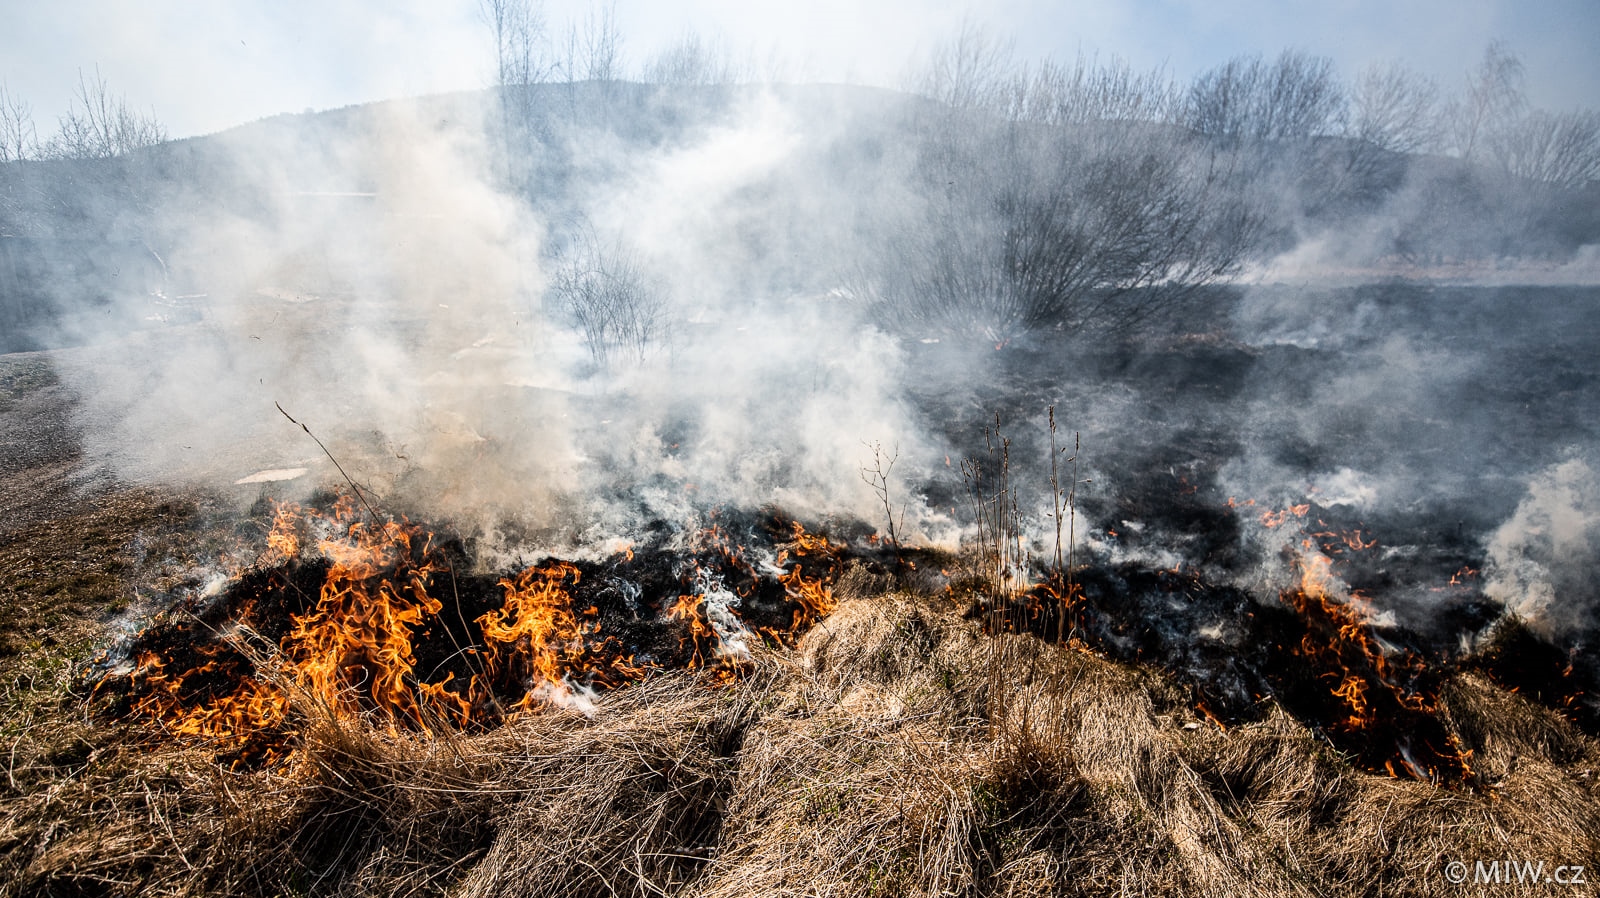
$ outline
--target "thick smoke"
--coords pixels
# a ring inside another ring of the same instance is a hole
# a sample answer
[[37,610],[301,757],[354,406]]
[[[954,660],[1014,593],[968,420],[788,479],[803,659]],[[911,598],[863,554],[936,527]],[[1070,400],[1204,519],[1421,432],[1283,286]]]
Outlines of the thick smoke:
[[[105,333],[84,367],[70,372],[81,396],[86,451],[127,478],[230,482],[261,468],[318,467],[321,480],[332,474],[319,448],[280,414],[274,403],[307,424],[353,472],[381,493],[419,468],[471,491],[479,479],[467,477],[488,438],[501,436],[488,413],[507,398],[504,385],[535,364],[544,337],[534,304],[540,273],[523,260],[537,259],[541,229],[514,202],[491,189],[479,175],[488,162],[471,126],[429,120],[424,111],[391,104],[372,109],[331,136],[276,134],[262,126],[228,135],[207,180],[189,186],[195,216],[179,221],[170,260],[181,288],[204,292],[189,299],[199,320],[184,327],[145,331],[125,338]],[[548,485],[548,475],[572,455],[557,428],[513,431],[524,451],[489,477],[519,480],[525,497]]]
[[[1556,463],[1554,447],[1594,443],[1577,413],[1593,403],[1561,384],[1570,361],[1586,354],[1580,291],[1539,296],[1384,281],[1391,270],[1479,277],[1472,266],[1516,255],[1500,275],[1526,282],[1531,258],[1553,279],[1591,281],[1593,226],[1563,186],[1532,182],[1423,131],[1381,134],[1344,130],[1338,84],[1328,62],[1294,53],[1235,61],[1186,87],[1115,64],[1018,66],[980,40],[946,50],[920,97],[859,87],[743,88],[713,81],[651,86],[620,81],[504,84],[497,90],[265,121],[206,140],[149,149],[137,185],[162,184],[104,216],[159,250],[165,283],[159,310],[142,294],[62,325],[93,347],[63,357],[79,406],[87,456],[125,480],[201,482],[249,501],[343,484],[328,454],[388,509],[450,522],[514,552],[520,540],[597,547],[719,505],[779,505],[803,517],[849,516],[881,528],[904,505],[908,539],[945,538],[971,509],[958,462],[984,453],[983,427],[1003,412],[1023,535],[1041,557],[1053,551],[1055,525],[1042,416],[1055,405],[1061,431],[1083,436],[1074,536],[1101,558],[1210,566],[1265,593],[1292,573],[1285,532],[1256,526],[1253,514],[1310,503],[1313,526],[1382,533],[1380,586],[1426,605],[1428,584],[1483,558],[1488,534],[1516,515],[1529,474]],[[890,509],[862,476],[876,442],[896,454]],[[1315,100],[1279,111],[1278,82],[1304,85]],[[1538,578],[1499,580],[1503,601]]]
[[[1592,353],[1584,291],[1389,284],[1358,287],[1263,285],[1244,291],[1232,324],[1252,355],[1251,370],[1232,415],[1241,437],[1237,454],[1218,471],[1224,493],[1275,510],[1305,504],[1309,529],[1356,531],[1376,545],[1335,565],[1355,564],[1371,598],[1381,606],[1400,610],[1420,626],[1427,622],[1446,582],[1484,584],[1487,596],[1558,630],[1581,626],[1583,594],[1572,577],[1588,563],[1569,541],[1586,539],[1582,526],[1553,535],[1557,507],[1577,524],[1594,496],[1583,492],[1584,462],[1560,459],[1561,446],[1592,446],[1593,434],[1583,422],[1593,403],[1574,387],[1575,361]],[[1282,551],[1263,551],[1258,580],[1283,582]],[[1545,614],[1550,582],[1563,597]],[[1477,579],[1486,554],[1490,569]]]
[[[899,445],[903,472],[938,456],[897,396],[901,350],[828,287],[829,272],[762,280],[774,256],[811,260],[845,235],[841,227],[794,225],[777,210],[799,195],[818,208],[846,200],[813,166],[839,134],[807,134],[779,98],[759,91],[729,101],[722,114],[643,145],[574,124],[555,130],[535,152],[583,154],[577,184],[537,180],[514,189],[494,113],[470,98],[383,104],[294,129],[267,122],[224,135],[205,163],[209,177],[169,203],[172,277],[198,321],[126,334],[100,332],[67,372],[79,395],[86,454],[121,478],[138,481],[193,481],[253,499],[262,490],[290,496],[343,481],[320,446],[286,418],[304,424],[350,477],[397,510],[452,521],[467,532],[557,530],[586,543],[725,503],[749,507],[775,502],[796,514],[882,517],[860,473],[872,441]],[[624,244],[660,307],[656,327],[629,352],[597,356],[552,279],[578,233],[593,234],[604,253]],[[568,199],[542,202],[542,189]]]
[[1514,515],[1494,532],[1488,543],[1489,566],[1485,591],[1548,637],[1565,638],[1597,626],[1596,610],[1600,607],[1600,590],[1595,586],[1594,569],[1600,557],[1600,479],[1586,457],[1574,457],[1554,465],[1534,477]]

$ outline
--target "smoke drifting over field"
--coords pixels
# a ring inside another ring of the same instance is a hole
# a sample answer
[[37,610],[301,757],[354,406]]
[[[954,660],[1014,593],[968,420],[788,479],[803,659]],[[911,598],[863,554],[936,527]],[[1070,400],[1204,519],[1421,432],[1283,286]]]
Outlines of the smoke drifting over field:
[[1450,893],[1452,869],[1495,856],[1572,871],[1600,846],[1600,588],[1600,113],[1533,109],[1506,47],[1492,44],[1461,84],[1436,84],[1399,64],[1351,74],[1306,51],[1239,57],[1184,82],[1107,57],[1023,62],[975,27],[934,51],[904,89],[748,83],[722,43],[689,35],[630,79],[612,17],[600,7],[561,45],[531,0],[484,0],[494,88],[270,119],[179,142],[113,101],[103,141],[82,120],[30,145],[0,84],[0,727],[0,898],[23,894],[417,894],[741,894],[799,888],[836,895],[1073,894],[1109,881],[1146,894]]
[[[504,159],[474,98],[456,98],[439,109],[394,103],[309,132],[259,125],[200,149],[213,183],[187,187],[160,210],[175,317],[199,320],[123,333],[124,323],[164,311],[138,295],[106,314],[117,328],[98,332],[95,316],[62,325],[95,347],[65,372],[79,394],[87,453],[123,478],[227,484],[260,470],[313,472],[274,488],[294,496],[338,477],[316,445],[281,415],[273,403],[309,426],[357,481],[405,510],[485,531],[507,522],[536,527],[632,526],[641,520],[724,503],[750,507],[771,501],[810,514],[870,515],[872,494],[859,477],[867,440],[900,445],[903,471],[943,453],[926,442],[897,394],[902,350],[819,279],[777,290],[761,282],[767,251],[752,241],[812,242],[792,252],[809,260],[839,232],[775,233],[773,200],[760,197],[802,151],[799,125],[775,99],[757,92],[657,147],[612,146],[598,129],[565,135],[581,158],[575,185],[548,184],[582,201],[543,209],[504,188]],[[594,232],[604,254],[624,243],[651,295],[656,331],[629,352],[598,360],[551,286],[565,243]]]
[[[1266,602],[1306,577],[1368,602],[1374,626],[1406,628],[1429,651],[1456,652],[1486,631],[1485,599],[1518,613],[1566,651],[1586,645],[1595,623],[1582,572],[1593,564],[1594,454],[1595,287],[1497,288],[1440,282],[1494,264],[1505,278],[1583,281],[1600,229],[1588,204],[1594,182],[1540,177],[1450,111],[1434,134],[1344,129],[1344,95],[1326,62],[1297,53],[1235,61],[1183,87],[1113,62],[1016,68],[999,48],[970,35],[935,56],[918,96],[866,88],[740,86],[697,78],[651,86],[608,78],[503,84],[495,90],[274,120],[100,164],[119,187],[86,206],[159,262],[160,295],[115,288],[98,304],[69,307],[42,339],[85,344],[64,358],[89,460],[125,481],[202,483],[249,506],[263,496],[298,499],[344,480],[317,442],[383,509],[450,525],[493,552],[595,554],[720,507],[762,508],[952,548],[982,532],[982,506],[1004,488],[1026,577],[1050,556],[1062,513],[1074,561],[1193,571]],[[1052,492],[1047,407],[1061,424],[1058,482],[1079,481],[1069,509]],[[32,178],[100,168],[58,159],[24,171]],[[1591,120],[1577,114],[1559,121],[1580,138]]]

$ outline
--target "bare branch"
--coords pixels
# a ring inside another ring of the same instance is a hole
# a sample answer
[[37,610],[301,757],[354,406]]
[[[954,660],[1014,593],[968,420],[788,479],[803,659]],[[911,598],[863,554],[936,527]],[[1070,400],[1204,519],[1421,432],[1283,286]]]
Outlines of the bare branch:
[[863,466],[860,470],[861,479],[874,491],[885,510],[887,525],[887,539],[894,551],[898,567],[901,560],[900,525],[904,518],[904,507],[902,506],[898,525],[892,502],[890,474],[898,458],[898,444],[887,451],[880,442],[875,440],[864,444],[872,453],[872,467]]
[[1537,111],[1520,118],[1515,126],[1492,134],[1486,142],[1490,153],[1499,165],[1512,176],[1544,182],[1563,189],[1579,189],[1591,181],[1600,180],[1600,113],[1586,110],[1559,114]]
[[9,93],[5,84],[0,82],[0,162],[18,161],[36,157],[40,152],[30,106],[24,100]]
[[644,360],[663,329],[665,302],[663,293],[646,274],[636,254],[619,239],[603,243],[586,223],[581,223],[569,244],[558,257],[549,287],[558,304],[568,312],[581,331],[594,363],[603,369],[620,353],[635,361]]
[[124,97],[111,94],[97,67],[93,80],[87,78],[81,70],[74,105],[59,120],[59,131],[43,148],[42,155],[52,158],[75,159],[111,158],[145,147],[161,143],[167,139],[165,128],[153,117],[137,113],[130,109]]

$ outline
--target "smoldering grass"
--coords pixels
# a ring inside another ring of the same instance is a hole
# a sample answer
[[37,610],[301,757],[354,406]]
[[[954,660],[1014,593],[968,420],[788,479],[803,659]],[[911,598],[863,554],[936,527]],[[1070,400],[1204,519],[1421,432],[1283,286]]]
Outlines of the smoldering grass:
[[1439,869],[1447,858],[1519,854],[1584,864],[1600,825],[1599,748],[1564,720],[1476,676],[1460,676],[1445,693],[1446,709],[1491,783],[1483,794],[1364,774],[1282,710],[1226,731],[1195,716],[1186,693],[1161,674],[1027,634],[990,634],[936,597],[856,589],[792,650],[754,645],[747,675],[720,689],[695,672],[664,672],[600,697],[593,717],[556,709],[516,716],[494,731],[433,737],[302,705],[309,722],[293,760],[255,771],[221,768],[207,747],[133,742],[111,728],[85,731],[86,753],[7,799],[0,831],[0,895],[84,891],[112,894],[593,895],[1061,895],[1100,891],[1110,882],[1147,894],[1449,894]]

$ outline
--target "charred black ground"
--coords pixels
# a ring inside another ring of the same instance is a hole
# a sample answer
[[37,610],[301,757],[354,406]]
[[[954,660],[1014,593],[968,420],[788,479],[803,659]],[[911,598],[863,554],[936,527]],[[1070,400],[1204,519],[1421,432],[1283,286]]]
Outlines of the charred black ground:
[[[551,571],[577,629],[560,648],[562,687],[583,692],[616,688],[662,670],[712,668],[724,676],[738,675],[746,659],[740,641],[790,645],[832,608],[831,587],[841,572],[841,548],[812,535],[782,512],[716,509],[694,530],[656,523],[641,542],[600,560],[537,560],[527,571]],[[100,710],[108,717],[173,721],[239,695],[242,683],[263,683],[275,664],[294,663],[291,635],[299,623],[314,617],[334,581],[331,558],[309,552],[246,569],[219,591],[181,594],[141,632],[102,654],[83,674],[83,686],[108,700]],[[521,675],[488,674],[484,617],[507,608],[515,571],[483,571],[465,542],[407,522],[394,527],[407,537],[402,552],[362,579],[374,595],[419,580],[443,607],[406,630],[414,662],[408,669],[409,690],[435,685],[473,705],[460,719],[413,717],[401,722],[423,727],[454,724],[473,731],[497,726],[534,685]],[[266,726],[235,728],[237,738],[220,739],[222,760],[250,764],[277,757],[291,744],[300,721],[292,715]],[[345,681],[358,693],[383,674],[380,660],[358,651],[341,659]],[[313,505],[313,514],[335,515],[352,507],[330,493]],[[884,550],[854,552],[853,563],[888,571]],[[493,690],[485,695],[465,694],[461,688],[477,675]],[[369,522],[344,520],[350,534],[367,527]],[[384,714],[363,694],[364,711]]]
[[[1026,632],[1049,639],[1074,639],[1104,656],[1124,662],[1160,667],[1188,690],[1198,712],[1226,727],[1264,718],[1276,704],[1321,735],[1364,770],[1457,784],[1471,779],[1470,759],[1464,756],[1448,722],[1438,715],[1440,689],[1464,659],[1431,645],[1421,634],[1396,628],[1377,628],[1343,611],[1347,606],[1290,590],[1276,600],[1252,596],[1236,587],[1212,583],[1191,570],[1153,570],[1133,564],[1085,567],[1075,572],[1075,599],[1061,602],[1059,594],[1036,590],[1008,602],[976,604],[968,615],[983,620],[991,631]],[[1470,632],[1481,632],[1499,612],[1470,601]],[[1364,712],[1358,719],[1341,693],[1353,679],[1362,694]],[[1474,659],[1483,669],[1497,676],[1501,659]]]
[[[946,591],[994,628],[1076,640],[1108,658],[1163,668],[1189,689],[1195,706],[1225,725],[1256,719],[1276,702],[1366,769],[1457,782],[1470,778],[1470,762],[1456,754],[1450,724],[1433,712],[1443,682],[1460,670],[1478,670],[1597,733],[1599,681],[1588,629],[1541,636],[1483,593],[1487,537],[1516,507],[1532,474],[1596,437],[1591,348],[1600,348],[1600,293],[1578,289],[1513,291],[1394,286],[1313,291],[1263,287],[1264,296],[1211,293],[1208,331],[1181,328],[1133,343],[1058,341],[969,352],[944,344],[918,344],[908,362],[908,393],[924,418],[971,458],[986,458],[983,435],[998,415],[1011,446],[1011,487],[1018,497],[1048,495],[1046,405],[1079,438],[1083,482],[1073,509],[1090,540],[1076,554],[1070,603],[1039,590],[998,601],[964,576],[960,557],[891,552],[864,522],[832,523],[816,532],[833,538],[827,553],[788,557],[808,577],[830,583],[848,568]],[[797,607],[792,591],[756,561],[795,547],[794,522],[780,511],[720,508],[693,528],[664,520],[646,526],[629,552],[574,563],[570,610],[597,634],[587,650],[646,670],[713,665],[718,634],[670,612],[704,569],[738,596],[737,614],[754,639],[789,641],[820,617]],[[308,559],[248,571],[216,597],[185,597],[116,656],[154,650],[190,667],[216,662],[185,700],[198,702],[255,663],[219,637],[245,622],[270,647],[315,603],[327,564]],[[416,633],[416,677],[432,684],[471,676],[481,639],[473,621],[504,603],[503,571],[482,572],[471,545],[441,536],[431,590],[446,608]],[[1340,599],[1312,601],[1293,581],[1300,551],[1329,560],[1329,572],[1361,606],[1353,617]],[[960,518],[974,497],[952,467],[912,484],[924,502]],[[1317,493],[1317,484],[1339,469],[1355,470],[1377,485],[1359,502]],[[1339,692],[1351,676],[1361,680],[1371,723],[1357,725]],[[1268,539],[1262,520],[1298,503],[1292,539]],[[991,376],[954,383],[940,378],[976,365]],[[575,685],[604,689],[626,680],[593,675]],[[1413,378],[1415,353],[1427,355],[1428,376]],[[112,711],[126,713],[136,687]]]
[[[1331,573],[1372,611],[1370,633],[1401,665],[1395,675],[1402,694],[1431,695],[1449,672],[1465,665],[1542,702],[1594,733],[1600,672],[1592,648],[1600,639],[1592,625],[1540,636],[1484,594],[1489,538],[1516,510],[1535,474],[1599,443],[1600,391],[1589,389],[1600,376],[1600,292],[1592,288],[1494,288],[1391,284],[1343,288],[1264,287],[1211,293],[1169,332],[1090,344],[1046,338],[996,351],[927,344],[912,347],[913,393],[927,421],[970,457],[996,462],[980,436],[999,419],[1010,445],[1010,487],[1024,508],[1046,501],[1050,491],[1044,406],[1053,406],[1062,429],[1079,435],[1084,480],[1076,495],[1079,524],[1094,522],[1088,566],[1074,575],[1083,592],[1063,629],[1058,607],[1023,598],[1000,612],[1004,626],[1054,638],[1071,631],[1108,657],[1161,665],[1190,686],[1199,702],[1224,721],[1248,720],[1268,695],[1370,767],[1382,768],[1400,743],[1442,747],[1439,722],[1403,708],[1387,708],[1388,732],[1373,739],[1340,732],[1325,673],[1298,656],[1304,639],[1327,643],[1336,625],[1292,609],[1294,559],[1284,545],[1331,559]],[[958,511],[971,501],[955,477],[927,486],[930,503]],[[1261,516],[1299,504],[1306,510],[1289,522],[1294,537],[1267,539]],[[939,379],[941,370],[967,370],[975,353],[989,376],[958,383]],[[1363,495],[1332,496],[1330,483],[1343,475],[1370,488]],[[1576,609],[1593,605],[1592,593],[1559,596]]]
[[[1462,756],[1449,722],[1437,713],[1439,691],[1461,669],[1479,670],[1597,732],[1584,699],[1587,673],[1571,653],[1533,634],[1468,585],[1438,597],[1438,614],[1432,631],[1374,624],[1290,588],[1275,596],[1255,595],[1187,568],[1169,569],[1092,559],[1074,570],[1070,591],[1039,588],[1003,602],[978,594],[967,612],[993,631],[1028,632],[1053,640],[1070,639],[1114,661],[1159,667],[1188,689],[1195,709],[1226,727],[1263,718],[1275,704],[1306,724],[1363,769],[1447,783],[1471,782],[1470,759]],[[919,550],[900,553],[838,538],[825,551],[778,555],[795,547],[795,522],[777,510],[743,512],[721,509],[694,540],[662,522],[645,542],[603,560],[578,561],[570,584],[571,612],[591,630],[584,649],[607,662],[575,674],[572,686],[604,690],[633,680],[613,675],[617,661],[640,671],[718,666],[736,676],[739,660],[721,657],[723,637],[707,626],[703,598],[693,616],[673,615],[672,607],[697,589],[696,577],[709,571],[739,599],[735,609],[749,638],[779,644],[791,641],[820,618],[753,558],[782,559],[819,583],[831,584],[845,568],[886,579],[896,571],[941,584],[957,600],[975,586],[960,576],[960,559]],[[260,652],[282,643],[297,618],[313,610],[330,566],[326,559],[296,560],[248,570],[215,596],[184,598],[111,656],[118,662],[155,652],[171,670],[197,670],[183,681],[182,703],[194,708],[232,693],[241,678],[259,677]],[[446,539],[427,550],[440,566],[431,583],[446,607],[413,633],[417,683],[463,682],[482,670],[483,633],[475,621],[505,604],[504,574],[478,573],[466,544]],[[90,675],[110,717],[130,717],[149,684],[104,661]],[[277,756],[294,738],[288,722],[223,750],[223,760],[251,763]],[[495,692],[502,703],[468,724],[473,729],[495,726],[521,695],[518,682],[499,682]],[[1353,676],[1368,699],[1370,721],[1357,722],[1337,691]],[[1461,634],[1493,634],[1478,653],[1464,654],[1458,639]],[[236,635],[242,625],[254,634],[242,642]]]

